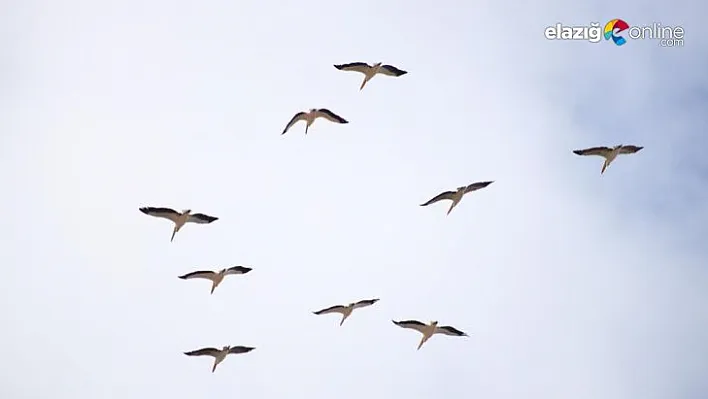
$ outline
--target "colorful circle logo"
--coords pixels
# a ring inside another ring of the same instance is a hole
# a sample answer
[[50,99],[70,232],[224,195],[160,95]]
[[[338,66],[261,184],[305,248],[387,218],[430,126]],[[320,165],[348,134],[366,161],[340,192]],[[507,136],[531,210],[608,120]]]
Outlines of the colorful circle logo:
[[617,46],[620,46],[626,43],[626,39],[621,36],[614,35],[615,33],[619,33],[628,29],[629,29],[629,25],[624,21],[620,19],[613,19],[606,24],[604,28],[604,36],[606,40],[612,39]]

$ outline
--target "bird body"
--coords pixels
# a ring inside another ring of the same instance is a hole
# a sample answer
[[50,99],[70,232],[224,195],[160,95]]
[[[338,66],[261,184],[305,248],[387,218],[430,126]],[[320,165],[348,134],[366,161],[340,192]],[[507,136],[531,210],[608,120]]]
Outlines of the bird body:
[[185,355],[190,356],[210,356],[214,357],[214,361],[212,369],[212,374],[218,365],[230,354],[236,354],[247,353],[255,349],[254,347],[236,346],[225,346],[221,349],[218,349],[211,347],[204,348],[188,352],[184,352]]
[[245,274],[251,271],[252,269],[248,267],[240,266],[236,266],[229,268],[225,268],[221,270],[216,272],[212,271],[197,271],[178,276],[179,278],[184,280],[198,278],[207,279],[212,282],[212,286],[210,294],[214,294],[213,293],[216,287],[218,287],[227,275],[234,275]]
[[392,320],[393,323],[399,327],[411,329],[418,331],[423,335],[416,350],[418,350],[435,334],[441,334],[462,337],[462,336],[467,337],[467,334],[451,326],[438,326],[438,321],[432,321],[428,324],[426,324],[416,320],[412,320],[398,321]]
[[319,315],[333,313],[338,313],[342,314],[342,318],[339,325],[341,326],[348,317],[352,314],[353,310],[365,307],[370,306],[379,301],[378,297],[377,299],[362,300],[360,301],[351,303],[345,306],[343,305],[337,305],[317,311],[313,312],[315,315]]
[[138,210],[147,215],[168,219],[174,223],[174,227],[170,241],[172,242],[177,232],[187,223],[208,224],[218,220],[218,218],[200,213],[192,214],[189,209],[178,212],[171,208],[149,207],[142,207]]
[[353,62],[353,63],[333,65],[336,69],[344,71],[355,71],[364,74],[364,79],[360,87],[360,91],[365,87],[366,83],[372,79],[375,75],[380,74],[397,77],[407,74],[408,72],[397,68],[391,65],[383,65],[382,62],[378,62],[372,65],[362,62]]
[[281,135],[285,134],[295,123],[305,120],[306,124],[305,129],[305,134],[307,134],[309,128],[317,118],[324,118],[332,122],[343,124],[349,123],[347,120],[325,108],[316,109],[312,108],[307,112],[300,112],[296,113],[286,126]]
[[627,145],[617,145],[613,147],[595,147],[572,151],[577,155],[584,156],[592,155],[599,156],[604,158],[601,174],[602,175],[614,160],[621,154],[633,154],[643,149],[641,146]]
[[436,202],[443,200],[451,200],[452,202],[450,207],[447,212],[447,216],[460,202],[465,194],[484,188],[494,182],[492,181],[487,181],[483,182],[479,182],[471,184],[466,186],[462,186],[458,187],[455,191],[446,191],[439,194],[428,201],[419,206],[427,206]]

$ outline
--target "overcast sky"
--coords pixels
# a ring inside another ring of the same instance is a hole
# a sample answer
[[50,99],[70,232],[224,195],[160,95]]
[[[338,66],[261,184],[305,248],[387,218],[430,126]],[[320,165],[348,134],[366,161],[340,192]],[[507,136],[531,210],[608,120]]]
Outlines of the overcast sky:
[[[0,397],[9,399],[182,398],[354,398],[617,399],[699,399],[708,397],[708,157],[708,33],[703,22],[708,6],[702,1],[597,1],[581,4],[556,0],[530,2],[295,1],[65,1],[15,0],[1,6],[0,177],[4,183],[0,293]],[[653,22],[685,27],[684,48],[660,48],[655,41],[631,41],[626,44],[546,41],[543,29],[558,22],[582,25],[617,18],[636,26]],[[140,214],[139,206],[166,206],[219,216],[212,225],[187,225],[170,244],[171,223]],[[470,333],[470,338],[435,336],[418,352],[419,333],[394,326],[390,319],[436,320]],[[400,78],[377,76],[360,93],[361,74],[338,71],[331,65],[356,61],[390,63],[410,73]],[[467,197],[448,217],[443,203],[422,208],[418,205],[442,191],[484,179],[496,183]],[[281,137],[282,128],[297,111],[325,106],[351,122],[344,126],[318,119],[305,137],[302,123]],[[617,144],[645,146],[639,154],[621,157],[601,176],[602,158],[572,155],[572,149]],[[252,273],[228,278],[210,297],[208,281],[179,281],[180,274],[235,265],[252,266]],[[187,358],[182,351],[222,345],[256,346],[252,353],[230,356],[211,374],[212,358]],[[338,315],[313,316],[314,309],[370,298],[382,298],[376,305],[358,311],[340,328]]]

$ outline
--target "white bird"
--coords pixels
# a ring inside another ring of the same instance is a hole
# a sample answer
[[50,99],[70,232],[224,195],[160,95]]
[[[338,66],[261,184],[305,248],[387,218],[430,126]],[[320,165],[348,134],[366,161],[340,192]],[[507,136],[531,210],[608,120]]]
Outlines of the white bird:
[[423,334],[423,336],[417,348],[418,351],[426,341],[435,334],[441,334],[462,337],[467,337],[467,334],[451,326],[438,326],[438,321],[431,321],[428,325],[416,320],[412,320],[398,321],[392,320],[395,325],[404,328],[413,329]]
[[178,276],[178,278],[185,280],[197,278],[209,279],[212,283],[211,294],[213,294],[215,288],[219,286],[226,276],[231,275],[236,275],[245,274],[251,271],[252,268],[241,266],[233,266],[235,267],[226,268],[221,270],[217,272],[211,271],[197,271]]
[[601,174],[604,174],[604,172],[617,157],[619,154],[633,154],[644,148],[640,146],[628,145],[617,145],[611,148],[609,147],[595,147],[579,150],[574,150],[573,153],[582,156],[594,155],[601,156],[605,159],[601,170]]
[[188,352],[184,352],[185,355],[190,356],[211,356],[215,358],[212,370],[212,374],[218,365],[225,359],[227,355],[232,354],[240,354],[249,352],[255,349],[254,347],[236,346],[233,347],[229,346],[224,346],[221,350],[211,347],[204,348]]
[[353,310],[365,307],[370,306],[379,301],[378,297],[377,299],[363,300],[354,303],[350,303],[348,306],[338,305],[334,306],[317,311],[313,312],[316,315],[328,314],[333,313],[341,313],[343,316],[341,320],[339,325],[341,326],[348,317],[352,314]]
[[187,223],[209,224],[219,219],[215,217],[200,213],[191,214],[191,210],[184,210],[180,213],[170,208],[148,207],[142,207],[138,209],[143,213],[150,216],[164,218],[172,221],[175,225],[170,241],[172,242],[176,233]]
[[343,124],[349,123],[348,121],[329,110],[324,108],[318,109],[313,108],[306,112],[297,112],[286,126],[281,135],[285,134],[295,123],[302,120],[306,121],[305,134],[307,134],[309,127],[313,124],[316,119],[321,117],[333,122]]
[[455,206],[457,206],[465,194],[484,188],[494,182],[492,181],[487,181],[483,182],[479,182],[475,183],[465,186],[458,187],[455,191],[446,191],[437,195],[428,201],[419,206],[427,206],[436,202],[443,200],[451,200],[452,203],[447,213],[449,215]]
[[372,79],[377,74],[381,74],[389,76],[398,77],[407,74],[408,72],[397,68],[391,65],[383,65],[379,62],[372,65],[362,62],[353,62],[353,63],[334,65],[336,69],[344,71],[355,71],[364,74],[364,79],[359,89],[362,90],[368,81]]

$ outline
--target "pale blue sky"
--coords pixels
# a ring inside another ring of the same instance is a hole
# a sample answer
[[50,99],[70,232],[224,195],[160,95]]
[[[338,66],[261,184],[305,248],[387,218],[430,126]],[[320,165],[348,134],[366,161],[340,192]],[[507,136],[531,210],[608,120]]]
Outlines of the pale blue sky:
[[[0,398],[349,398],[622,399],[701,399],[708,396],[708,246],[708,160],[703,153],[708,145],[708,33],[703,22],[708,7],[702,1],[595,1],[585,4],[551,0],[532,2],[413,2],[123,1],[119,2],[22,0],[3,3],[1,16],[0,175],[6,188],[0,199],[5,214],[2,242],[0,392]],[[553,23],[582,24],[614,18],[638,25],[655,21],[686,28],[684,48],[659,48],[654,42],[598,43],[547,41],[543,29]],[[170,243],[171,224],[140,214],[138,206],[187,208],[221,217],[210,226],[189,225]],[[393,326],[390,319],[438,320],[471,333],[468,339],[436,336],[417,352],[418,333]],[[360,92],[361,75],[336,71],[331,64],[357,61],[389,63],[411,72],[400,78],[376,77]],[[646,146],[640,154],[621,158],[600,177],[601,158],[577,158],[571,149],[624,143]],[[198,269],[215,269],[238,264],[254,267],[250,274],[230,278],[210,297],[207,282],[181,281],[176,276]],[[482,180],[497,182],[465,199],[447,218],[445,204],[422,208],[417,205],[443,190]],[[351,122],[344,126],[317,120],[306,137],[300,124],[282,137],[280,133],[295,111],[325,106]],[[258,347],[249,354],[230,357],[211,375],[211,359],[184,357],[182,351],[229,344]],[[340,328],[337,316],[313,316],[313,309],[375,296],[382,301],[356,313]]]

